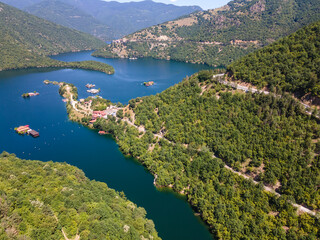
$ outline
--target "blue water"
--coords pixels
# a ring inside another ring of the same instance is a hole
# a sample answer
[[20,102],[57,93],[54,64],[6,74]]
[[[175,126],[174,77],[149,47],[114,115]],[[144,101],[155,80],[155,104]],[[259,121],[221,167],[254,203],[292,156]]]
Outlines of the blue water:
[[[158,191],[153,185],[153,176],[132,158],[127,158],[120,152],[116,143],[111,137],[98,135],[96,131],[91,130],[68,120],[65,105],[58,93],[58,86],[44,85],[43,80],[48,79],[52,81],[63,81],[75,84],[78,88],[80,98],[89,96],[84,85],[88,83],[94,83],[101,91],[100,95],[114,102],[127,103],[130,99],[140,96],[144,96],[158,93],[179,82],[185,77],[207,67],[203,65],[195,65],[177,62],[148,59],[131,60],[119,59],[103,59],[91,57],[89,52],[82,52],[58,55],[52,58],[67,61],[96,60],[104,62],[114,66],[116,73],[110,76],[103,73],[92,71],[66,69],[54,71],[48,69],[40,70],[30,70],[8,71],[0,73],[0,98],[1,102],[0,121],[0,151],[5,151],[16,154],[19,158],[46,161],[66,162],[82,169],[88,178],[106,182],[112,188],[125,193],[128,199],[145,208],[147,212],[147,217],[153,220],[161,238],[168,240],[182,239],[187,240],[202,239],[206,240],[212,238],[208,230],[201,220],[195,216],[192,210],[184,198],[169,191]],[[29,136],[20,136],[14,132],[14,127],[27,124],[40,133],[40,137],[35,139]],[[38,91],[41,95],[28,99],[22,99],[21,94],[32,91]],[[142,82],[153,80],[156,85],[149,87],[144,87]]]

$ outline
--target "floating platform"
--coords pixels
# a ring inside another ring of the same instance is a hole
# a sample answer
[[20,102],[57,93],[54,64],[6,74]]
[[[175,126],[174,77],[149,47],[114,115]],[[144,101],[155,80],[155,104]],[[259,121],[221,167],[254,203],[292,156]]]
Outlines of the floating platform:
[[100,92],[100,90],[98,89],[91,89],[89,90],[86,91],[93,94],[96,94]]
[[154,82],[152,81],[148,81],[150,82],[144,82],[144,85],[148,87],[154,85]]
[[41,136],[38,134],[40,133],[34,130],[31,129],[28,131],[28,135],[30,135],[35,138]]
[[16,132],[21,135],[27,134],[30,135],[35,138],[35,137],[39,137],[40,135],[38,134],[40,133],[30,128],[29,125],[24,125],[26,126],[20,126],[16,128],[15,129]]
[[15,130],[17,133],[22,135],[27,133],[30,129],[29,125],[24,125],[26,126],[20,126],[16,128],[15,129]]

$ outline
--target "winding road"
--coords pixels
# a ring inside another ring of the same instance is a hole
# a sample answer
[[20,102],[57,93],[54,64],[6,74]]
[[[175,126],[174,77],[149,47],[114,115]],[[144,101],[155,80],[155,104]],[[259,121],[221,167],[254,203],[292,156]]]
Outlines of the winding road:
[[[247,92],[257,93],[270,94],[270,92],[266,91],[259,90],[255,88],[248,87],[240,85],[234,82],[227,81],[225,80],[219,79],[218,82],[225,85],[233,87],[233,88]],[[310,115],[313,113],[308,109],[312,109],[310,108],[312,107],[300,101],[298,102],[306,109],[305,112]],[[213,78],[223,77],[226,75],[224,74],[216,74],[218,75],[214,75]],[[315,116],[318,118],[320,118],[320,115]]]
[[[290,201],[291,204],[295,207],[296,207],[298,212],[308,213],[309,214],[318,218],[320,217],[318,216],[316,212],[309,209],[301,205],[294,203]],[[226,165],[224,165],[225,168],[238,175],[244,178],[249,180],[250,179],[255,184],[260,184],[249,176],[242,173],[236,171],[230,167]],[[136,128],[141,132],[145,133],[146,131],[145,127],[143,125],[139,126],[136,125],[128,119],[123,119],[121,120]],[[67,90],[69,94],[70,102],[74,110],[79,111],[76,107],[77,100],[76,102],[75,100],[74,102],[72,93],[70,92],[70,88],[71,87],[67,86]],[[269,187],[264,185],[264,190],[273,194],[280,197],[282,195],[278,193],[273,189]],[[246,87],[237,85],[237,87],[236,88],[245,91],[258,92],[259,90]],[[172,144],[176,144],[167,139],[161,134],[153,134],[155,138],[156,137],[167,140],[167,141]],[[222,80],[222,83],[231,86],[231,85],[232,83]],[[225,75],[223,74],[218,74],[220,75],[216,75],[213,77],[222,77]],[[270,93],[262,90],[263,93],[268,94]],[[212,157],[216,159],[216,157],[213,153]],[[156,180],[155,178],[154,182],[154,184]],[[233,87],[235,88],[235,86],[232,86]],[[135,115],[134,118],[135,120]]]

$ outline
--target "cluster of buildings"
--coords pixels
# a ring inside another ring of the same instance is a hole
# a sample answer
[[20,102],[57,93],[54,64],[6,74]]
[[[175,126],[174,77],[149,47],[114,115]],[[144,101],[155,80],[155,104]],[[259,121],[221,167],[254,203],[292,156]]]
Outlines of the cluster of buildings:
[[109,106],[111,107],[107,107],[105,111],[106,113],[106,117],[105,117],[106,119],[108,115],[110,115],[114,117],[116,117],[116,112],[117,114],[118,108],[115,106]]
[[107,107],[107,109],[103,111],[93,111],[92,116],[92,121],[91,119],[90,123],[94,123],[96,122],[98,118],[103,118],[107,119],[109,115],[110,116],[116,117],[116,112],[117,114],[118,108],[115,106],[109,106],[111,107]]
[[107,113],[104,111],[93,111],[93,115],[92,113],[93,118],[95,118],[104,117]]
[[89,122],[92,123],[96,122],[97,119],[102,117],[106,116],[107,113],[104,111],[93,111],[92,116],[92,120]]
[[125,43],[129,40],[127,38],[123,38],[121,39],[113,40],[112,43]]

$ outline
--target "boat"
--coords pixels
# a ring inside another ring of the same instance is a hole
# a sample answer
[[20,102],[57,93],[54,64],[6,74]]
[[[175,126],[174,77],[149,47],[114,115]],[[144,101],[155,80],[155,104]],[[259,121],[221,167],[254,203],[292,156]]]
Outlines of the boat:
[[87,88],[91,88],[95,87],[95,84],[89,84],[89,83],[85,85]]
[[108,133],[104,131],[99,131],[98,134],[101,135],[106,135]]
[[30,135],[34,138],[39,137],[39,132],[38,132],[34,130],[30,129],[27,133],[29,134],[27,135]]
[[94,94],[96,94],[100,92],[100,89],[89,89],[91,90],[87,90],[87,92]]
[[130,57],[129,60],[137,60],[139,58],[135,57]]

